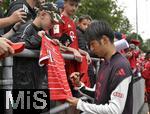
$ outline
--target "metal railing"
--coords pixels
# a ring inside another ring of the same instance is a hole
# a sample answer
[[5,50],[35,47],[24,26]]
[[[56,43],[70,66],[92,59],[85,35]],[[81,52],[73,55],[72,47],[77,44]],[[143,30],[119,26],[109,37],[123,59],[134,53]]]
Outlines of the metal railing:
[[[50,110],[50,114],[57,114],[62,111],[67,109],[72,106],[70,104],[66,102],[66,103],[63,104],[55,107]],[[84,96],[79,99],[85,100],[89,99],[88,98]],[[45,114],[47,113],[43,113],[41,114]]]
[[[0,80],[0,89],[13,90],[13,76],[12,72],[13,66],[13,57],[6,57],[4,60],[0,61],[0,67],[2,70],[1,69]],[[38,58],[39,56],[39,51],[37,50],[31,50],[25,49],[24,51],[16,55],[13,56],[22,57],[27,57]],[[67,103],[65,103],[63,104],[58,106],[51,109],[50,110],[50,114],[56,114],[61,111],[65,110],[71,106]],[[137,80],[139,81],[134,82],[134,87],[133,89],[137,91],[139,91],[139,93],[137,95],[140,93],[141,93],[143,94],[139,96],[143,96],[144,96],[144,92],[142,89],[138,90],[139,86],[138,88],[139,85],[141,88],[145,88],[142,86],[142,87],[140,86],[142,82],[142,84],[143,84],[142,80]],[[142,100],[142,97],[140,101],[133,100],[135,101],[133,102],[137,101],[135,102],[140,102],[139,107],[135,106],[137,105],[134,105],[138,103],[134,103],[133,112],[138,112],[139,109],[144,101],[144,97],[143,98]],[[73,60],[75,59],[74,55],[70,54],[62,54],[65,60],[66,59]],[[96,71],[98,71],[100,65],[99,60],[98,58],[92,58],[92,60],[97,62],[96,67]],[[5,114],[13,114],[13,109],[12,109],[5,111]]]
[[[0,66],[2,69],[0,80],[0,89],[5,89],[11,91],[13,90],[13,76],[12,72],[13,66],[13,56],[9,57],[6,57],[4,60],[0,61]],[[31,50],[25,49],[24,51],[18,54],[14,55],[14,56],[19,57],[25,57],[29,58],[27,57],[38,58],[39,56],[39,50]],[[54,114],[61,111],[66,109],[70,107],[71,106],[67,103],[65,103],[61,105],[52,109],[51,111],[50,109],[50,114]],[[64,58],[64,59],[71,60],[75,60],[75,59],[74,55],[70,54],[62,54]],[[96,61],[97,62],[96,67],[97,65],[96,69],[97,68],[96,70],[98,71],[99,65],[99,59],[97,58],[92,58],[91,57],[92,61]],[[4,113],[6,114],[13,114],[13,110],[11,109],[10,110],[6,110],[8,111]]]

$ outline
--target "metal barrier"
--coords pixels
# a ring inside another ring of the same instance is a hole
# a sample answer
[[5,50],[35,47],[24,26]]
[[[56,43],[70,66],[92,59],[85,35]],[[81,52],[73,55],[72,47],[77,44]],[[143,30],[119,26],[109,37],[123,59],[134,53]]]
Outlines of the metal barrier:
[[[50,114],[57,114],[57,113],[67,109],[71,106],[70,104],[66,102],[66,103],[63,104],[53,108],[50,110]],[[83,97],[85,96],[81,97],[80,99],[85,100],[87,100],[87,97]],[[45,114],[47,113],[43,113],[41,114]]]
[[[9,91],[13,89],[13,77],[12,73],[13,63],[13,57],[8,57],[4,59],[5,60],[0,61],[0,68],[2,69],[0,77],[0,89],[9,89]],[[140,94],[141,92],[142,94],[143,100],[142,98],[139,100],[140,95],[136,97],[138,101],[135,100],[133,101],[136,102],[135,101],[139,103],[140,103],[138,107],[135,104],[136,104],[138,103],[134,103],[134,104],[133,110],[134,113],[139,111],[140,106],[141,106],[144,101],[143,98],[144,100],[144,92],[143,87],[144,89],[143,85],[142,88],[140,85],[144,83],[142,80],[140,81],[141,80],[134,82],[134,88],[132,88],[136,91],[138,90]],[[22,57],[31,57],[35,58],[39,57],[39,51],[37,50],[31,50],[25,49],[23,52],[13,56]],[[65,103],[61,105],[54,108],[50,110],[50,114],[57,114],[57,113],[70,107],[71,106],[67,103]],[[74,55],[70,54],[62,54],[64,58],[64,59],[75,60]],[[96,69],[98,71],[100,65],[99,60],[98,58],[92,58],[92,60],[97,62]],[[4,113],[6,114],[13,114],[13,110],[11,109],[10,110],[6,110],[8,111]],[[139,85],[141,87],[140,91],[138,88],[137,90],[137,86],[139,89]]]
[[[6,57],[4,60],[0,61],[0,67],[2,68],[2,72],[0,78],[0,89],[5,89],[11,91],[13,88],[13,77],[12,73],[13,65],[13,57]],[[18,54],[17,54],[13,56],[20,57],[27,57],[38,58],[39,56],[39,50],[31,50],[25,49],[24,51]],[[70,105],[67,103],[62,104],[64,105],[59,106],[54,109],[51,110],[50,113],[53,114],[60,111],[66,109],[67,107],[68,109]],[[75,59],[74,55],[70,54],[62,54],[64,58],[64,59],[71,60],[75,60]],[[97,69],[96,68],[97,72],[100,64],[99,63],[99,59],[97,58],[92,58],[93,61],[97,61],[96,67]],[[6,114],[13,114],[13,110],[11,109],[10,110],[6,110],[8,111],[4,113]]]
[[[3,89],[12,89],[13,80],[12,77],[12,73],[13,61],[13,57],[8,57],[6,58],[2,61],[0,65],[2,68],[2,72],[1,76],[2,74],[0,81],[0,88]],[[6,86],[3,86],[4,85]]]
[[[11,78],[13,78],[12,74],[13,62],[13,57],[8,57],[4,59],[0,64],[0,66],[2,70],[0,76],[0,89],[2,89],[3,91],[3,89],[7,90],[12,91],[13,87],[13,79]],[[5,110],[5,114],[13,114],[13,110],[11,107],[9,110]],[[2,99],[6,99],[7,95],[2,97],[4,98]],[[4,104],[5,106],[5,101]]]

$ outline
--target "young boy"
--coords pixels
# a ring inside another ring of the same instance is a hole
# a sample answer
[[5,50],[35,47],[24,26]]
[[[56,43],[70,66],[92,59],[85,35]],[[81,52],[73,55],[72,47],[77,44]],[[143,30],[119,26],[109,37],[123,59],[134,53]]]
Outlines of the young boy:
[[[71,49],[69,50],[75,53],[73,54],[77,54],[77,56],[81,59],[82,57],[80,53],[76,50],[74,49],[78,49],[78,43],[76,31],[76,27],[74,22],[73,21],[70,17],[74,15],[74,14],[78,8],[79,0],[64,0],[64,8],[62,14],[61,12],[61,16],[64,22],[64,24],[58,24],[54,25],[53,29],[51,34],[56,38],[60,39],[63,38],[64,34],[66,34],[71,38],[71,42],[69,47],[72,47],[67,49]],[[66,46],[68,46],[67,44]]]
[[87,47],[87,43],[85,37],[85,33],[84,35],[85,31],[91,23],[92,19],[89,15],[82,15],[84,16],[80,16],[79,19],[77,29],[77,34],[78,38],[79,48],[86,51],[89,51]]
[[[69,78],[69,75],[73,72],[81,70],[79,69],[81,64],[82,60],[85,60],[86,63],[88,61],[90,64],[91,60],[90,57],[88,53],[80,49],[79,48],[78,43],[78,39],[76,30],[76,26],[74,22],[71,18],[75,13],[77,11],[80,0],[64,0],[64,5],[63,10],[61,14],[61,17],[64,22],[63,24],[58,24],[54,25],[52,32],[51,30],[51,35],[56,38],[63,42],[68,42],[63,44],[68,47],[65,50],[65,51],[70,52],[74,54],[75,58],[76,61],[70,60],[65,60],[65,63],[66,73]],[[86,82],[86,85],[90,86],[89,81],[89,79],[87,75],[87,71],[88,65],[84,65],[86,66],[82,67],[82,71],[80,72],[85,72],[85,76],[84,74],[83,78],[85,77],[87,78],[83,81]],[[77,92],[76,91],[72,91],[74,96],[78,96]],[[82,55],[85,55],[87,60],[87,61],[85,59],[81,59],[83,58]],[[68,112],[68,114],[73,113],[72,108],[72,110]],[[76,114],[77,114],[77,112],[73,112]],[[86,69],[86,73],[85,71]],[[67,41],[64,41],[65,40]]]
[[[67,46],[66,51],[72,52],[74,54],[75,58],[78,62],[82,62],[82,55],[85,55],[87,59],[87,60],[90,64],[91,60],[90,57],[88,53],[80,49],[78,45],[78,39],[76,30],[76,26],[74,22],[71,18],[75,13],[77,11],[80,0],[64,0],[64,7],[63,11],[61,15],[61,17],[64,22],[63,24],[58,24],[54,25],[52,32],[51,30],[51,35],[54,37],[59,39],[60,41],[65,39],[65,36],[69,36],[69,37],[71,41],[68,43],[66,44],[69,44],[65,46]],[[74,61],[66,61],[66,69],[67,75],[70,75],[72,72],[77,71],[78,71],[77,63],[78,65],[78,63]]]
[[[92,22],[92,18],[88,15],[83,15],[79,17],[79,20],[77,24],[77,32],[78,40],[79,48],[87,52],[92,56],[93,55],[89,49],[88,46],[87,42],[85,36],[86,38],[85,33],[85,31],[91,23]],[[96,77],[95,76],[94,69],[92,68],[94,68],[92,64],[89,64],[88,69],[88,74],[90,81],[91,86],[92,88],[95,84]]]
[[[37,16],[33,22],[31,21],[22,26],[16,33],[11,39],[14,42],[25,42],[25,47],[29,49],[40,49],[41,45],[41,38],[42,37],[38,36],[38,32],[42,30],[46,30],[44,31],[51,29],[55,23],[56,22],[58,22],[60,18],[57,21],[57,18],[55,18],[60,16],[56,13],[58,9],[51,3],[44,3],[46,4],[42,4],[38,11]],[[13,74],[14,82],[14,88],[17,89],[38,89],[47,88],[47,79],[45,74],[46,74],[44,69],[39,67],[38,62],[38,58],[27,58],[29,59],[16,57],[14,59],[14,76]]]

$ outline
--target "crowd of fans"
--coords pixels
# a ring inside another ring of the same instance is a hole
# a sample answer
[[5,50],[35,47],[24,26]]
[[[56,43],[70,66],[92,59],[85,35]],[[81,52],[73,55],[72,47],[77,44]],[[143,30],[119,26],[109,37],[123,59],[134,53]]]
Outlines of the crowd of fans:
[[[25,48],[35,50],[40,50],[41,48],[42,37],[45,36],[47,37],[60,46],[61,53],[73,54],[75,56],[75,60],[65,60],[65,68],[67,77],[73,96],[75,96],[67,99],[67,101],[73,105],[77,106],[77,110],[78,109],[86,113],[96,114],[100,113],[111,114],[132,114],[132,106],[133,102],[132,85],[133,77],[143,77],[145,80],[146,89],[145,87],[145,102],[148,102],[149,108],[150,111],[150,51],[143,53],[139,48],[140,42],[133,40],[129,40],[129,48],[121,51],[117,52],[113,43],[118,40],[125,39],[127,38],[120,33],[111,31],[111,27],[106,23],[107,22],[94,20],[88,15],[81,15],[78,19],[75,15],[76,10],[77,11],[80,0],[57,0],[56,4],[48,2],[45,0],[15,0],[11,2],[5,15],[0,11],[0,28],[1,33],[0,42],[0,58],[1,60],[8,56],[12,56],[14,54],[14,50],[11,46],[12,43],[21,42],[25,42]],[[40,67],[38,64],[39,58],[33,58],[25,59],[27,58],[14,57],[13,78],[14,83],[13,86],[14,89],[45,89],[49,88],[48,83],[47,66]],[[97,78],[96,75],[95,66],[93,60],[92,62],[91,57],[97,57],[101,59],[101,63],[99,72]],[[86,94],[91,98],[95,99],[94,104],[87,103],[79,99],[75,98]],[[68,114],[73,111],[67,111]],[[88,88],[93,88],[92,90]],[[106,93],[106,89],[108,90]],[[75,112],[76,114],[79,112]]]

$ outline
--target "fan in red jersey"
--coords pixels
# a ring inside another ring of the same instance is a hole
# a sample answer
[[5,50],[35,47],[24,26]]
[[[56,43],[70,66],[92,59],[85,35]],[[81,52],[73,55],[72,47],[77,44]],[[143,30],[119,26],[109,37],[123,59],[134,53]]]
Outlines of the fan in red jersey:
[[[88,67],[88,63],[92,62],[91,61],[90,57],[88,53],[80,49],[79,48],[78,43],[78,39],[77,35],[76,26],[74,22],[70,17],[73,16],[77,9],[79,4],[80,0],[64,0],[64,8],[62,14],[61,12],[61,17],[64,23],[59,23],[54,25],[53,29],[51,31],[51,36],[55,37],[53,38],[58,38],[59,40],[62,44],[66,44],[67,48],[66,51],[70,52],[74,54],[75,58],[76,61],[65,60],[66,66],[65,64],[67,75],[67,76],[71,76],[69,75],[73,72],[79,72],[84,73],[83,79],[80,79],[84,82],[88,82],[88,84],[85,85],[89,86],[90,85],[89,82],[89,79],[87,71]],[[61,42],[65,40],[61,40],[65,38],[67,43],[63,43]],[[83,71],[80,69],[84,69]]]
[[145,61],[144,68],[142,72],[142,76],[145,80],[146,92],[146,96],[149,108],[149,113],[150,111],[150,52],[147,52],[145,57]]

